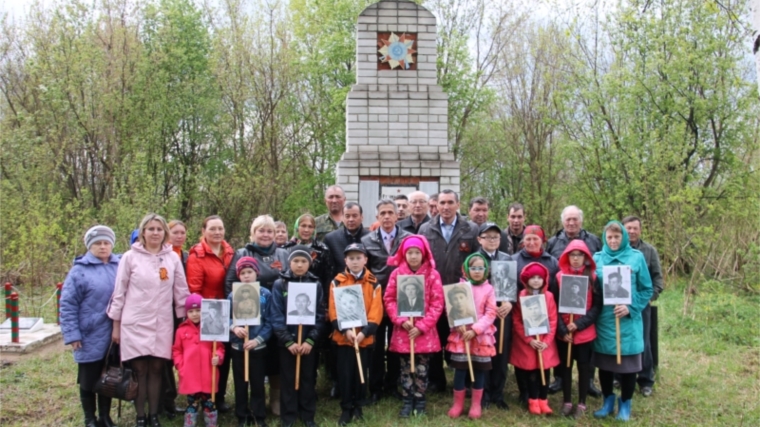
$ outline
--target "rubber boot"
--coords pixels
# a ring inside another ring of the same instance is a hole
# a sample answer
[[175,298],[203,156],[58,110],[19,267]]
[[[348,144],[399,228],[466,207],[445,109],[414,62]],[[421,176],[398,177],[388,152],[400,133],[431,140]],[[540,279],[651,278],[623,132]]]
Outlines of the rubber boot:
[[214,411],[203,412],[204,418],[205,423],[206,427],[217,427],[218,423],[218,413],[215,409]]
[[270,393],[270,408],[273,414],[280,417],[281,408],[280,403],[280,376],[278,375],[269,377]]
[[609,416],[614,410],[616,397],[613,393],[612,395],[606,396],[604,399],[602,408],[594,412],[594,417],[599,418],[603,418]]
[[528,409],[530,413],[536,415],[540,415],[541,411],[539,401],[538,399],[528,399]]
[[80,389],[80,399],[82,407],[84,414],[84,423],[85,427],[98,427],[96,419],[96,397],[94,393],[83,390]]
[[421,416],[426,414],[426,400],[424,396],[422,397],[416,397],[414,400],[414,412],[416,416]]
[[100,427],[117,427],[117,424],[113,422],[110,416],[110,412],[112,399],[110,397],[102,395],[97,395],[98,412],[99,414],[98,423]]
[[618,413],[615,419],[622,421],[629,421],[631,412],[632,398],[626,401],[622,401],[622,398],[618,398]]
[[539,399],[538,401],[540,409],[542,414],[549,415],[551,415],[553,412],[548,403],[548,399]]
[[481,405],[483,393],[483,389],[476,389],[472,388],[472,394],[471,405],[469,410],[468,417],[471,419],[478,419],[481,417],[482,411]]
[[403,405],[399,413],[399,418],[409,418],[413,410],[414,400],[413,402],[413,397],[414,396],[411,395],[403,397]]
[[184,418],[184,422],[183,427],[196,427],[197,423],[197,419],[198,413],[196,412],[185,412]]
[[457,418],[462,414],[463,410],[466,391],[461,389],[460,391],[454,390],[453,400],[453,404],[448,413],[449,418]]

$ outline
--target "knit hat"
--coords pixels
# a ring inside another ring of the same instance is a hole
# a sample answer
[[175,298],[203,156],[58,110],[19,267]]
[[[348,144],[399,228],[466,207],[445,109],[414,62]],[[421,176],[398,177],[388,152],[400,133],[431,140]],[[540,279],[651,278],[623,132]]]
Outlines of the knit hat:
[[242,270],[246,268],[251,268],[255,271],[257,275],[261,272],[257,261],[255,258],[248,256],[243,256],[237,261],[236,266],[236,271],[238,278]]
[[110,228],[106,226],[102,225],[96,225],[87,231],[84,236],[84,242],[87,249],[89,250],[91,245],[97,242],[102,241],[108,241],[113,246],[115,243],[115,235],[114,231]]
[[548,276],[549,274],[547,268],[541,264],[536,262],[533,262],[524,267],[520,274],[520,281],[527,287],[529,279],[535,276],[539,276],[543,279],[544,285],[541,289],[545,288],[548,281]]
[[289,264],[295,257],[302,257],[308,260],[310,267],[313,260],[310,248],[304,245],[296,245],[291,248],[288,260]]
[[201,307],[202,297],[198,294],[194,293],[187,297],[185,304],[185,308],[187,312],[191,309],[200,309]]
[[542,242],[546,242],[546,239],[544,230],[538,225],[528,225],[530,226],[526,226],[524,231],[523,236],[526,236],[531,234],[536,235],[541,238]]

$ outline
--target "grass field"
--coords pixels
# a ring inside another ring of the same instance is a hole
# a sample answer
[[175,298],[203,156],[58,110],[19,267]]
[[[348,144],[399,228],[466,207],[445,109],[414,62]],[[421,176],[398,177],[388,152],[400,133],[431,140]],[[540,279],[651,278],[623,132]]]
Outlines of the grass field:
[[[693,302],[683,315],[683,290],[672,286],[658,301],[660,317],[660,364],[654,396],[644,399],[638,392],[634,398],[631,425],[728,426],[760,426],[760,331],[760,297],[728,294],[719,289],[705,290],[689,299]],[[0,368],[0,426],[83,426],[75,377],[76,367],[70,353],[66,351],[26,360]],[[587,419],[576,421],[558,416],[542,417],[531,416],[515,401],[516,389],[510,372],[508,387],[510,411],[493,408],[485,411],[482,419],[476,422],[463,418],[452,420],[445,416],[452,399],[449,393],[429,396],[428,416],[406,420],[396,418],[401,403],[393,399],[386,399],[374,406],[365,409],[365,421],[354,425],[381,426],[517,426],[614,425],[619,423],[610,418],[602,421],[593,419],[591,412],[600,406],[600,399],[589,398],[589,411]],[[323,380],[319,385],[320,399],[318,403],[317,421],[321,426],[336,425],[340,412],[338,401],[327,398],[328,385]],[[124,403],[120,426],[134,426],[134,409]],[[236,425],[232,414],[221,416],[220,426]],[[552,407],[557,413],[561,403],[559,394],[549,397]],[[179,416],[176,420],[162,420],[163,426],[182,426]],[[278,426],[280,421],[271,416],[267,420],[270,426]],[[231,385],[227,397],[233,401]]]

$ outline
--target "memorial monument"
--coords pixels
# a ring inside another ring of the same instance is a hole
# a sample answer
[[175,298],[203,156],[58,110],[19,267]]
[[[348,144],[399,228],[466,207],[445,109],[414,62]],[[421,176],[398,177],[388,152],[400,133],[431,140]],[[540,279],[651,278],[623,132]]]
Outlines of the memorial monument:
[[418,189],[432,195],[445,188],[460,192],[460,168],[448,146],[448,96],[438,84],[436,69],[436,17],[425,8],[407,0],[383,0],[368,7],[359,15],[357,31],[357,78],[347,97],[346,118],[347,137],[346,150],[337,166],[336,181],[345,191],[347,200],[358,200],[365,211],[365,226],[374,222],[374,204],[382,197],[409,193]]

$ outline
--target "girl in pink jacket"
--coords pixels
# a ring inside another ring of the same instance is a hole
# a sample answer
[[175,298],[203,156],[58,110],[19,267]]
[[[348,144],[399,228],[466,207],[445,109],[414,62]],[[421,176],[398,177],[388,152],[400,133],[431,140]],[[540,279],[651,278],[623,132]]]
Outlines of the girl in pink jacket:
[[[413,235],[405,238],[400,244],[397,253],[389,258],[387,262],[389,266],[398,266],[390,275],[388,285],[383,297],[385,310],[394,326],[391,339],[389,351],[401,354],[399,383],[402,389],[403,404],[399,417],[408,418],[414,410],[418,416],[424,414],[426,405],[425,393],[428,385],[428,374],[430,357],[441,350],[436,324],[444,308],[443,288],[440,276],[435,267],[435,263],[428,243],[425,237],[420,235]],[[421,296],[423,303],[422,316],[413,318],[399,315],[397,293],[399,275],[424,275],[424,290]],[[411,348],[410,343],[413,338],[415,347],[415,373],[411,373]]]
[[211,379],[212,369],[217,371],[215,377],[218,387],[219,374],[217,366],[221,365],[224,357],[224,345],[218,345],[215,354],[213,354],[213,343],[208,341],[200,341],[201,298],[200,294],[192,294],[187,299],[185,304],[187,319],[178,327],[172,349],[173,362],[179,373],[179,393],[187,395],[188,405],[185,415],[184,427],[195,427],[199,410],[203,409],[205,423],[207,427],[217,427],[218,415],[215,404],[211,401],[212,383]]
[[[495,295],[493,288],[487,281],[488,273],[488,261],[479,251],[465,258],[463,266],[464,277],[461,282],[470,284],[475,304],[475,323],[468,325],[452,328],[446,348],[452,354],[450,365],[455,368],[454,385],[454,402],[448,414],[451,418],[459,417],[463,410],[465,395],[465,380],[469,372],[465,341],[469,343],[471,357],[476,380],[472,383],[472,401],[468,416],[472,419],[478,419],[481,415],[481,405],[486,371],[491,370],[491,357],[496,355],[494,334],[496,329],[493,324],[497,314]],[[451,295],[450,300],[457,295]],[[453,288],[450,293],[458,289]]]

